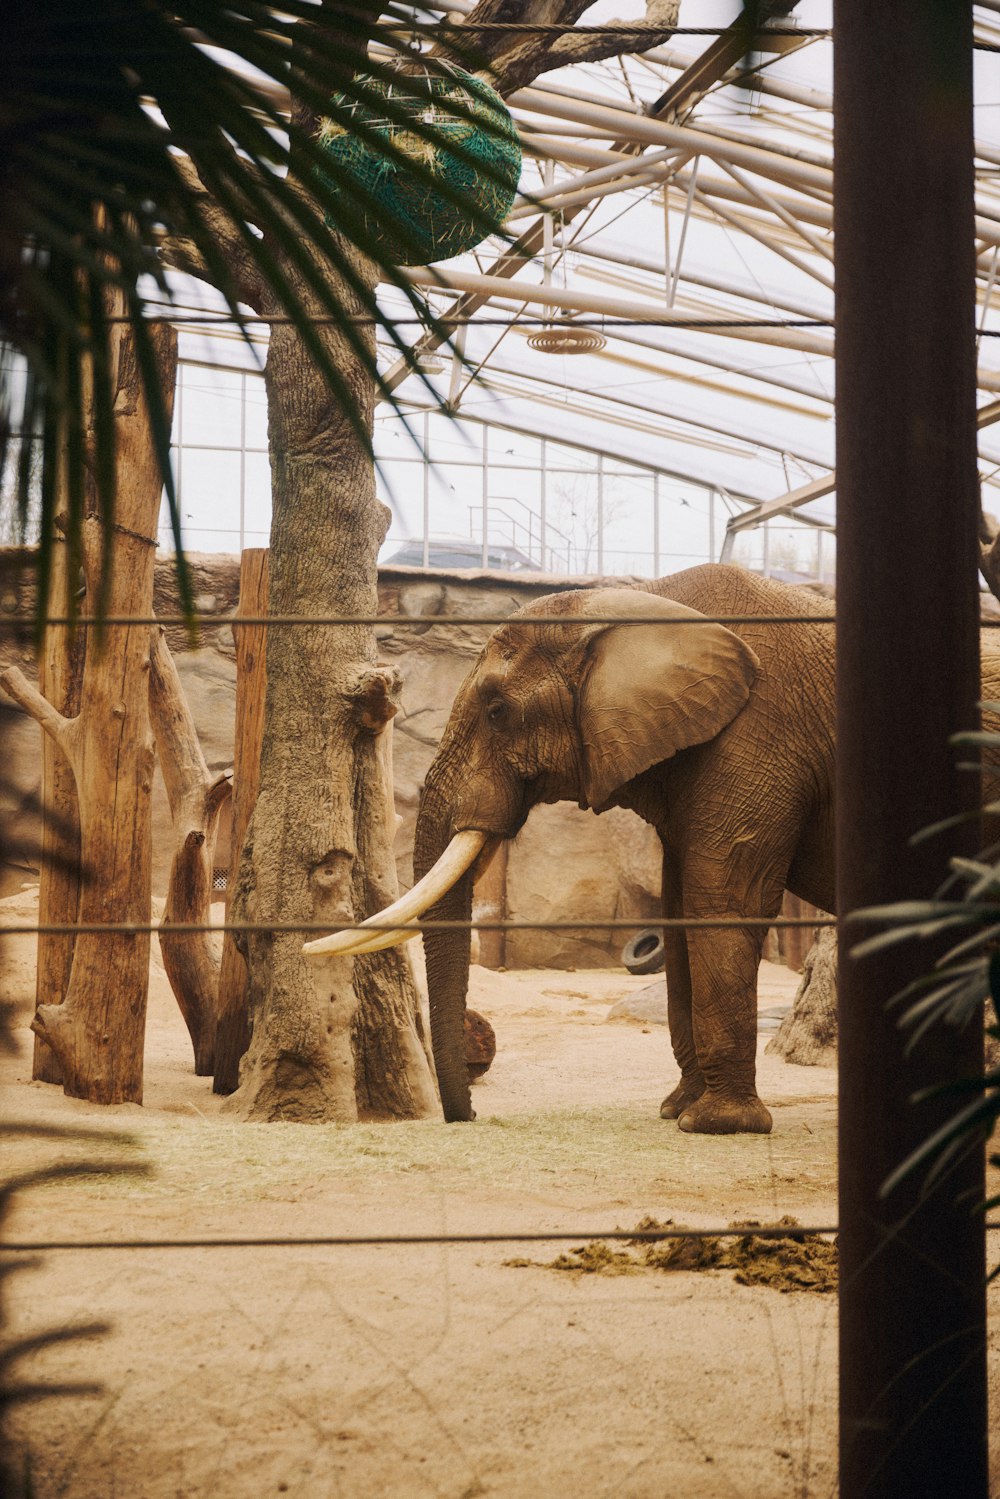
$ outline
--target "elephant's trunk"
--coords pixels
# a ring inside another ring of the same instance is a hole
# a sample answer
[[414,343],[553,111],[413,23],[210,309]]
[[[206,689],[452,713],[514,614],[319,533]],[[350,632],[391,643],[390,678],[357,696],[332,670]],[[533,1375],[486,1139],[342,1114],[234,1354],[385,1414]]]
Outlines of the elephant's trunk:
[[[433,1052],[445,1119],[449,1122],[474,1119],[465,1054],[464,1023],[469,976],[471,932],[468,924],[460,930],[423,932]],[[414,874],[419,879],[436,863],[451,839],[450,798],[436,777],[424,787],[415,831]],[[429,920],[471,921],[473,878],[467,870],[427,913]]]

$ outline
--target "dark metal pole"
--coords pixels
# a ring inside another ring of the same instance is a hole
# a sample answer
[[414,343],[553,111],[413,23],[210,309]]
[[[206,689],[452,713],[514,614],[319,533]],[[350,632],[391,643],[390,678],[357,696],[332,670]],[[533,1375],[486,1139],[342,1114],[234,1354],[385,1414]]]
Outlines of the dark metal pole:
[[[914,849],[907,842],[917,829],[975,802],[975,777],[955,771],[948,735],[975,722],[978,677],[971,3],[953,0],[834,0],[837,305],[838,645],[838,901],[841,916],[862,905],[932,894],[957,843],[940,838]],[[886,1001],[934,960],[925,946],[855,963],[848,955],[858,930],[842,930],[840,956],[840,1458],[842,1499],[984,1499],[987,1495],[984,1234],[971,1206],[984,1195],[982,1152],[975,1153],[927,1200],[905,1185],[884,1202],[878,1193],[889,1172],[955,1108],[954,1102],[911,1103],[919,1089],[981,1067],[982,1035],[942,1030],[909,1056]]]

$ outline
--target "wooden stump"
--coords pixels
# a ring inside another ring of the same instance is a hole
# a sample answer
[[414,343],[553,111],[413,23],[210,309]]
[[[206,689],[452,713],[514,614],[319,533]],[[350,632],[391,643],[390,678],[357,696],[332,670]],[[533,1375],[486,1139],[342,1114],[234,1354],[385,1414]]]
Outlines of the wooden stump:
[[805,958],[801,981],[795,996],[792,1009],[766,1047],[766,1052],[784,1057],[786,1061],[801,1065],[835,1065],[837,1050],[837,940],[835,928],[824,928],[819,931]]

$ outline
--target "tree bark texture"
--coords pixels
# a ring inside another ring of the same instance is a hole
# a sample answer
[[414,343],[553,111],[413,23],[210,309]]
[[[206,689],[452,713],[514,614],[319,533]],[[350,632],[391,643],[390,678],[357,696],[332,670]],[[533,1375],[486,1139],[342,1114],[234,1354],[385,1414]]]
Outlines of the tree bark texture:
[[[227,891],[227,914],[232,906],[232,893],[236,886],[241,852],[258,792],[266,678],[267,629],[259,625],[244,625],[234,630],[237,675],[230,872]],[[237,1088],[240,1063],[249,1043],[247,966],[232,933],[227,932],[224,940],[219,980],[213,1092],[230,1095]],[[262,618],[268,611],[268,552],[264,549],[249,549],[242,552],[237,617]]]
[[220,812],[231,793],[231,771],[213,777],[207,766],[177,669],[160,626],[151,633],[150,714],[171,811],[175,841],[165,908],[159,934],[164,967],[192,1040],[196,1075],[209,1077],[213,1074],[220,962],[212,932],[180,933],[170,931],[172,923],[208,925],[210,919],[215,850]]
[[[150,808],[154,753],[149,717],[150,630],[146,625],[109,625],[88,639],[79,715],[67,718],[50,704],[12,667],[0,680],[8,692],[37,719],[65,755],[74,773],[80,813],[82,879],[79,918],[81,924],[149,924],[150,916],[151,829]],[[149,932],[104,932],[77,935],[65,1001],[39,1007],[32,1028],[54,1052],[66,1094],[99,1103],[140,1102],[150,946]],[[117,333],[115,415],[118,492],[106,610],[109,616],[146,616],[152,609],[155,539],[162,483],[137,364],[128,334]],[[89,596],[96,597],[102,559],[103,529],[90,494],[83,530],[83,556]],[[162,325],[152,329],[165,391],[172,392],[176,368],[176,338],[171,330]]]
[[[270,626],[260,783],[232,901],[233,918],[265,928],[271,923],[346,923],[369,916],[390,902],[397,892],[378,736],[394,712],[398,683],[376,666],[374,632],[369,625]],[[408,965],[393,952],[355,961],[339,957],[310,962],[301,955],[303,933],[248,932],[244,947],[250,973],[251,1038],[231,1107],[244,1119],[350,1120],[359,1117],[422,1117],[437,1110],[433,1085],[417,1026],[418,1000]],[[266,370],[273,510],[269,567],[269,611],[279,616],[371,616],[377,612],[376,559],[386,528],[386,512],[377,500],[370,447],[331,393],[295,333],[280,321],[272,327]],[[318,327],[352,392],[363,433],[371,433],[375,389],[370,373],[342,331],[327,324]],[[342,293],[371,358],[375,333],[357,297],[345,286]],[[358,272],[371,277],[373,270],[358,258]]]
[[[54,738],[42,733],[42,817],[39,878],[39,925],[65,925],[77,921],[80,899],[80,825],[75,780],[70,763]],[[71,719],[79,713],[85,651],[85,631],[50,625],[45,631],[39,661],[39,690],[51,705],[63,716]],[[62,1003],[68,987],[75,943],[73,935],[39,934],[37,947],[36,1006]],[[77,580],[69,578],[67,550],[62,534],[58,534],[54,544],[50,594],[55,613],[69,614],[70,597]],[[63,1079],[56,1056],[41,1035],[34,1035],[32,1079],[59,1084]]]

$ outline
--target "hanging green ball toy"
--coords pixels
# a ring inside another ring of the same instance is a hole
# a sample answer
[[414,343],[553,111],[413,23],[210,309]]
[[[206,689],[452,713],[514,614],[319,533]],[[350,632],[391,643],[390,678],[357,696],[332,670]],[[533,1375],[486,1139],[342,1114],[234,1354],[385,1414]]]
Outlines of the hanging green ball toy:
[[[351,95],[337,94],[331,100],[331,115],[319,121],[318,142],[338,167],[337,176],[323,178],[341,202],[343,213],[327,219],[334,226],[365,234],[386,264],[413,265],[454,257],[475,246],[500,227],[513,202],[520,173],[521,151],[514,124],[500,96],[477,77],[442,64],[408,60],[394,67],[390,76],[357,75]],[[342,188],[344,175],[369,197],[356,197]]]

